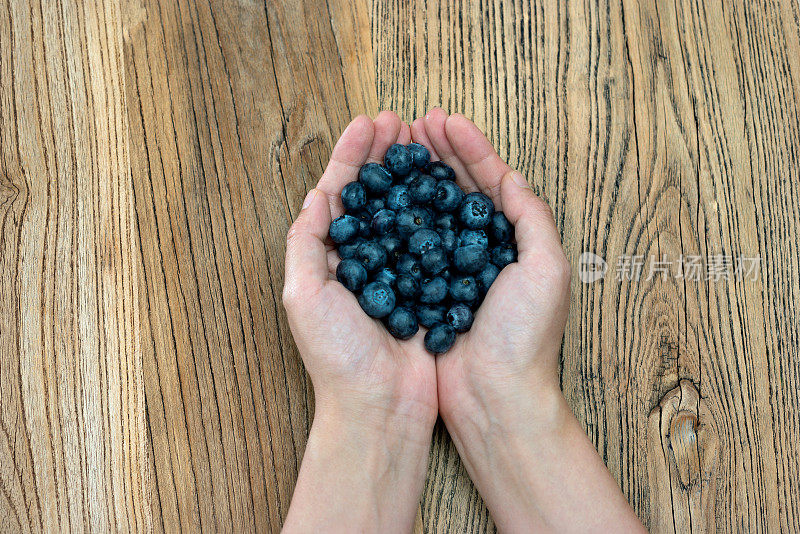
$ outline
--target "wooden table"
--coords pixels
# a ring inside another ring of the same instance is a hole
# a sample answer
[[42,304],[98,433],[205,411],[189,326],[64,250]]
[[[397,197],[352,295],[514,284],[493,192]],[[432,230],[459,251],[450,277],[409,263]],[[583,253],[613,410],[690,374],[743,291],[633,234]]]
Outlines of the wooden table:
[[[635,509],[652,531],[799,531],[800,527],[800,32],[798,1],[701,0],[596,2],[309,0],[222,1],[82,0],[42,1],[0,0],[0,531],[278,530],[285,517],[313,413],[313,396],[281,307],[285,234],[308,188],[314,187],[340,131],[354,115],[393,108],[408,122],[435,104],[471,117],[552,206],[575,272],[571,312],[563,347],[562,385],[571,405]],[[442,425],[437,425],[417,527],[424,531],[472,532],[494,529]],[[606,278],[585,284],[578,277],[584,250],[606,258]],[[699,257],[698,278],[658,272],[664,254],[669,261]],[[736,277],[735,264],[739,258],[761,258],[755,276]],[[626,279],[640,255],[645,266],[640,280]]]

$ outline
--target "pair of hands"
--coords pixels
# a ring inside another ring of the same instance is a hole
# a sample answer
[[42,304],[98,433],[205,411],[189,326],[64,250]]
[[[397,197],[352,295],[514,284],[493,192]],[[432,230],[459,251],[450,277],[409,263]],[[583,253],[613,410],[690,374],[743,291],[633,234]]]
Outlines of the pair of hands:
[[[481,131],[465,117],[435,108],[408,127],[395,113],[383,111],[374,120],[360,115],[344,131],[316,188],[309,193],[287,237],[286,278],[283,297],[293,335],[315,389],[315,418],[285,529],[410,530],[424,481],[431,431],[440,413],[469,471],[500,529],[513,530],[540,526],[563,527],[559,519],[575,518],[570,508],[581,491],[562,501],[550,503],[546,493],[582,464],[569,460],[566,472],[554,471],[544,483],[533,479],[560,463],[565,446],[578,444],[581,456],[598,456],[564,401],[558,385],[558,357],[569,305],[570,271],[549,206],[534,194],[523,177],[502,161]],[[441,159],[455,170],[458,184],[466,191],[480,191],[489,196],[515,227],[519,261],[502,270],[476,315],[472,329],[459,337],[448,353],[434,357],[423,348],[423,331],[407,341],[395,340],[381,324],[365,315],[355,299],[334,277],[338,256],[326,235],[331,220],[344,212],[339,195],[345,184],[357,179],[358,169],[367,162],[380,162],[389,145],[413,141],[426,145],[434,160]],[[600,468],[621,499],[618,488],[600,461]],[[599,525],[604,513],[582,526]],[[588,465],[597,470],[597,459]]]

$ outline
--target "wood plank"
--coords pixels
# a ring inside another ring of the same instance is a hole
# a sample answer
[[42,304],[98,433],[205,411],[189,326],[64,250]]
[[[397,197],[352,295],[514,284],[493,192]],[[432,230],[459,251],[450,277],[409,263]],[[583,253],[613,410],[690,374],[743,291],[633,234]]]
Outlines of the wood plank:
[[147,530],[151,524],[145,491],[148,482],[144,420],[144,398],[139,341],[136,267],[132,260],[136,248],[132,191],[130,182],[119,10],[115,2],[5,2],[0,2],[0,524],[5,532]]

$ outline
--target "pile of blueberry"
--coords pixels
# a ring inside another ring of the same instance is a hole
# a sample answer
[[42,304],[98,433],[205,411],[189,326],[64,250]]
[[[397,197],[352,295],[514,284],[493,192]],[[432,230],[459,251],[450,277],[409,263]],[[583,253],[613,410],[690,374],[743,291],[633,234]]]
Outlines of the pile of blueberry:
[[385,152],[384,165],[368,163],[361,167],[357,181],[349,183],[342,190],[341,197],[346,213],[332,221],[328,232],[342,260],[336,270],[337,279],[349,290],[357,294],[360,306],[370,317],[382,319],[393,336],[405,340],[417,333],[420,325],[429,329],[424,338],[426,349],[434,353],[446,352],[453,344],[457,334],[471,329],[474,313],[502,268],[517,260],[517,249],[513,241],[514,229],[502,212],[496,211],[490,198],[480,192],[464,193],[456,183],[454,169],[440,161],[430,162],[430,153],[423,145],[412,143],[408,145],[394,144]]

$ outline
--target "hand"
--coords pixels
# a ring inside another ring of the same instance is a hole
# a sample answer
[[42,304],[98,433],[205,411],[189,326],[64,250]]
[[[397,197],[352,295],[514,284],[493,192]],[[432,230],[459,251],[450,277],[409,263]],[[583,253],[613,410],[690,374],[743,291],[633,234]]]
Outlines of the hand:
[[368,161],[380,161],[391,143],[410,143],[410,132],[395,113],[383,112],[373,121],[363,115],[353,120],[337,142],[328,165],[316,188],[308,193],[302,210],[287,235],[286,274],[283,299],[294,338],[314,387],[316,408],[313,425],[285,529],[330,530],[332,524],[344,530],[385,531],[412,527],[425,476],[432,429],[438,414],[435,359],[423,349],[422,332],[407,342],[394,339],[382,324],[363,313],[354,295],[334,278],[338,256],[327,236],[331,220],[344,212],[339,195],[345,184],[357,179],[358,169]]
[[476,314],[471,331],[458,337],[451,350],[436,359],[440,413],[476,486],[486,502],[500,531],[554,530],[559,531],[611,530],[618,531],[642,529],[640,524],[560,393],[558,377],[558,359],[569,306],[570,270],[552,214],[547,204],[534,194],[521,174],[504,163],[478,128],[462,115],[449,116],[437,107],[411,125],[413,140],[428,146],[433,155],[454,168],[459,186],[468,191],[480,191],[488,195],[514,226],[519,260],[502,270]]

